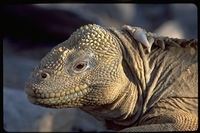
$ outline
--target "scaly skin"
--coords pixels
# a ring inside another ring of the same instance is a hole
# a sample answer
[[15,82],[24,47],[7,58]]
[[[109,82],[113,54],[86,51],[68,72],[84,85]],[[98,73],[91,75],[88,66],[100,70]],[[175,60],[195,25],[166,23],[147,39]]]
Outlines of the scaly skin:
[[[29,101],[34,104],[51,108],[59,108],[78,107],[92,115],[104,124],[109,130],[133,131],[180,131],[197,130],[198,126],[198,110],[197,79],[198,81],[197,70],[197,56],[198,52],[197,48],[198,42],[194,40],[179,39],[164,37],[148,32],[141,28],[137,27],[132,27],[125,25],[120,29],[110,28],[106,28],[96,25],[87,25],[82,27],[72,34],[68,40],[56,46],[41,60],[40,64],[36,66],[25,86],[25,91],[28,95]],[[141,43],[147,48],[145,49],[141,44]]]

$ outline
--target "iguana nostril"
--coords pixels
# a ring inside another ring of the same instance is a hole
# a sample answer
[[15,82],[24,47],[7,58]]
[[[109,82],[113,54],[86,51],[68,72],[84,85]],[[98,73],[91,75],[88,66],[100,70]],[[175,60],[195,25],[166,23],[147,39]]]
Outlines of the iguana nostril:
[[41,73],[41,76],[44,80],[47,76],[47,74],[45,73]]

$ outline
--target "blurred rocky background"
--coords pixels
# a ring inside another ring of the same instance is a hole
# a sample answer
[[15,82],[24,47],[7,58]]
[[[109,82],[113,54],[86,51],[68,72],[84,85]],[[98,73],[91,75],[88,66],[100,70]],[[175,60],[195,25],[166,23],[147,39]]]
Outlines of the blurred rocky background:
[[134,4],[130,3],[128,4],[39,4],[7,5],[3,7],[3,90],[3,124],[4,130],[11,132],[19,132],[23,131],[38,132],[60,132],[58,131],[72,132],[105,131],[104,127],[95,119],[91,116],[78,109],[73,108],[63,109],[49,109],[33,105],[28,102],[25,92],[23,91],[24,85],[33,67],[37,65],[42,57],[55,46],[68,38],[72,32],[81,26],[90,23],[95,23],[107,27],[119,27],[125,24],[142,27],[148,31],[154,32],[161,35],[164,35],[176,38],[197,38],[197,7],[193,4]]

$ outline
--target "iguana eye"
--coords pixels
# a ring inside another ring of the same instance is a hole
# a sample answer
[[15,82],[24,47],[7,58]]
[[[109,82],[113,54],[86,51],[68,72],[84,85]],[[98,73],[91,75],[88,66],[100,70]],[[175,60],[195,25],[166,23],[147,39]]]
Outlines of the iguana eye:
[[82,51],[82,52],[79,53],[74,55],[73,54],[68,57],[66,61],[66,65],[65,63],[67,73],[72,76],[77,76],[86,74],[87,72],[92,70],[93,69],[97,66],[97,61],[94,59],[92,51],[90,51],[87,53],[86,53]]
[[73,66],[73,70],[76,72],[80,72],[85,70],[87,67],[88,63],[84,61],[79,63],[78,63]]

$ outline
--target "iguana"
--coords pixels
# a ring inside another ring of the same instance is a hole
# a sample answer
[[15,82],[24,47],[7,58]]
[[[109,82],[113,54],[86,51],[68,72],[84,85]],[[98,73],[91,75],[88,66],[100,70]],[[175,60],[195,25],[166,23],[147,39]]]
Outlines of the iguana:
[[60,108],[77,107],[92,115],[105,125],[108,130],[113,131],[128,132],[141,131],[182,131],[197,130],[198,126],[198,85],[197,66],[198,42],[196,38],[190,40],[165,37],[150,32],[146,32],[143,28],[126,25],[119,28],[108,28],[93,24],[88,24],[78,29],[65,41],[54,47],[41,61],[34,69],[25,85],[25,91],[28,95],[29,101],[34,104],[50,108]]

